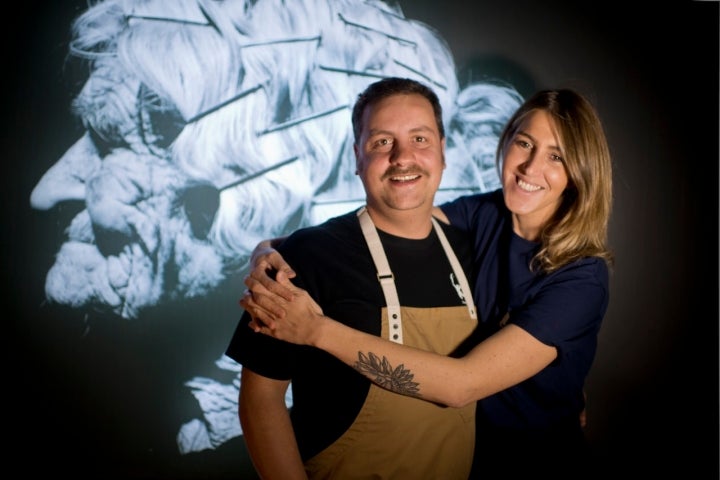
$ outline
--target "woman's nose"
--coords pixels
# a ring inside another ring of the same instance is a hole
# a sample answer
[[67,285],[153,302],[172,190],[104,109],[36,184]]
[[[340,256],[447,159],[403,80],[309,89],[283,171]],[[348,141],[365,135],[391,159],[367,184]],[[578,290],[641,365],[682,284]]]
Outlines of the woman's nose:
[[539,168],[538,161],[538,157],[534,152],[530,152],[523,162],[519,166],[522,171],[526,173],[531,173],[535,171]]

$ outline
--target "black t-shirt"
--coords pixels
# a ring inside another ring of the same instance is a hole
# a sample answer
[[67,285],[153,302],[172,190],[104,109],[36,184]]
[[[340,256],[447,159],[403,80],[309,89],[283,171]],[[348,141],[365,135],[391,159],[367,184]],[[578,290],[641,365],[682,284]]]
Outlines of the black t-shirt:
[[[291,418],[302,457],[308,459],[332,443],[352,424],[366,397],[370,382],[350,367],[326,353],[311,347],[294,345],[255,333],[247,326],[250,318],[245,312],[242,317],[226,353],[241,364],[259,374],[270,378],[291,380],[293,400]],[[356,212],[351,212],[327,221],[321,225],[297,230],[277,249],[297,273],[294,283],[308,291],[327,315],[354,328],[376,335],[381,331],[381,310],[386,304],[374,264],[360,227]],[[424,240],[404,239],[378,231],[393,274],[401,305],[413,307],[437,307],[462,305],[449,262],[434,231]],[[473,278],[471,246],[467,234],[443,224],[442,228],[462,265],[469,281]]]

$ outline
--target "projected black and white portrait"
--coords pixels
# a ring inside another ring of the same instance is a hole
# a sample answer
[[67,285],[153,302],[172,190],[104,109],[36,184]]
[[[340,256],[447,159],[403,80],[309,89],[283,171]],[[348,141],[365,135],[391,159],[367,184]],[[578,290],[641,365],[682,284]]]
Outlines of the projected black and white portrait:
[[[509,116],[537,90],[569,87],[585,94],[598,109],[612,154],[613,208],[607,239],[615,255],[607,314],[598,338],[597,356],[586,384],[586,434],[596,456],[597,478],[607,478],[619,470],[642,477],[682,471],[683,478],[699,478],[718,468],[718,216],[718,0],[682,0],[657,3],[651,11],[617,8],[616,3],[516,0],[72,0],[32,1],[15,3],[5,32],[5,146],[3,248],[5,398],[11,418],[9,469],[42,476],[63,474],[74,479],[253,480],[258,479],[238,417],[241,365],[224,355],[244,311],[240,305],[252,251],[261,240],[280,237],[361,207],[366,195],[356,171],[350,111],[361,91],[383,77],[405,77],[422,82],[438,93],[444,117],[446,166],[434,203],[501,188],[494,160],[497,141]],[[317,378],[336,388],[336,378]]]
[[[149,309],[162,317],[162,309],[184,300],[210,296],[220,289],[233,291],[239,299],[250,252],[261,239],[280,236],[364,204],[364,193],[355,172],[349,111],[358,93],[370,83],[385,76],[411,77],[430,85],[441,97],[447,132],[446,169],[436,202],[500,186],[494,164],[495,147],[502,125],[523,99],[513,86],[490,83],[459,84],[452,52],[432,26],[405,17],[399,2],[374,0],[108,0],[90,5],[73,23],[68,58],[83,75],[69,107],[83,129],[64,154],[39,178],[29,200],[33,209],[52,212],[70,205],[78,206],[63,227],[65,237],[45,278],[46,301],[89,315],[87,336],[94,336],[93,314],[118,322],[142,322]],[[178,449],[182,453],[213,449],[242,433],[237,417],[238,365],[224,356],[221,348],[202,356],[217,358],[211,365],[202,364],[182,383],[197,402],[202,415],[174,426]],[[234,326],[240,312],[236,303],[225,305],[227,325]],[[200,316],[184,321],[197,322],[198,332],[210,327]],[[168,332],[176,318],[167,318]]]

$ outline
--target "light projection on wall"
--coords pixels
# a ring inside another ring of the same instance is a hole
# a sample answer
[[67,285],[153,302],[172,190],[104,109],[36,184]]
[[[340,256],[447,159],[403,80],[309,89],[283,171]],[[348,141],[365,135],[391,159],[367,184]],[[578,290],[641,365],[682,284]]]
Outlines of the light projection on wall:
[[[29,198],[33,209],[49,210],[65,202],[83,202],[84,208],[67,225],[66,236],[46,277],[47,301],[73,308],[110,312],[120,321],[142,321],[144,312],[184,299],[209,295],[231,276],[243,277],[251,251],[259,240],[282,235],[361,205],[365,197],[354,167],[350,110],[358,93],[370,83],[385,76],[411,77],[429,85],[440,95],[447,132],[446,170],[436,202],[499,187],[494,164],[495,144],[503,123],[522,101],[515,88],[494,84],[459,85],[451,52],[433,27],[405,17],[399,3],[374,0],[161,0],[105,1],[93,4],[74,23],[69,55],[88,64],[88,76],[71,106],[86,131],[39,180]],[[180,453],[212,449],[242,434],[237,417],[238,379],[229,384],[199,374],[185,382],[199,404],[204,416],[177,426],[177,442]],[[239,373],[240,367],[217,350],[214,369]]]

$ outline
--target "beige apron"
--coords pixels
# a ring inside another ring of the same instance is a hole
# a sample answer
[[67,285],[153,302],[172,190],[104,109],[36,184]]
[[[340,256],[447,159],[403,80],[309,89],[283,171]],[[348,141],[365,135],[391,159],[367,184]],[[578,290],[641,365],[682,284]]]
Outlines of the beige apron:
[[[423,479],[466,480],[470,471],[475,440],[474,403],[462,408],[445,407],[413,397],[396,394],[372,384],[361,411],[351,426],[338,440],[304,464],[310,479],[377,479],[418,480]],[[382,310],[382,337],[407,345],[443,354],[451,353],[476,328],[477,320],[471,295],[465,295],[467,306],[426,308],[400,307],[387,262],[374,226],[363,208],[358,212],[364,232],[375,261],[388,306]],[[463,292],[470,292],[465,276],[441,229],[433,219],[433,224],[452,266]],[[391,281],[382,281],[389,276]]]

